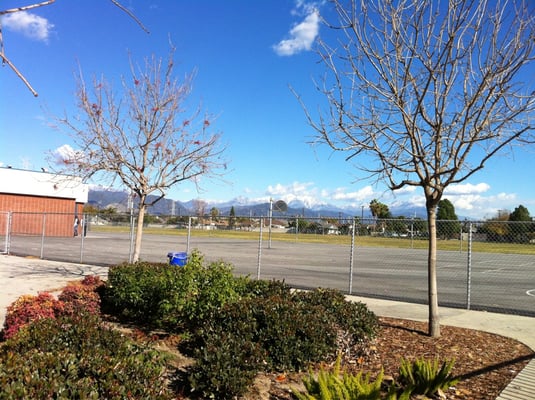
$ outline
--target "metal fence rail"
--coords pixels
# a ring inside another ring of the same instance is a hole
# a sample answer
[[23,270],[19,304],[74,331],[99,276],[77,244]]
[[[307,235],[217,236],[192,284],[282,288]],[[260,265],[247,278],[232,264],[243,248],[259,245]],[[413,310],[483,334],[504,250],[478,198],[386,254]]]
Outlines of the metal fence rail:
[[[154,217],[145,224],[141,256],[142,261],[167,262],[167,252],[199,250],[210,261],[222,260],[234,264],[235,273],[265,279],[281,279],[293,286],[302,288],[331,287],[352,294],[427,303],[427,253],[428,237],[426,221],[414,219],[351,219],[280,217]],[[535,316],[535,223],[529,222],[476,221],[438,221],[438,273],[439,305]],[[29,214],[22,216],[0,216],[0,243],[5,243],[6,253],[98,265],[111,265],[131,260],[134,221],[131,215],[95,215],[83,217],[79,237],[58,237],[49,234],[55,230],[46,225],[73,219],[74,215]],[[9,219],[25,220],[35,231],[35,223],[40,222],[39,235],[10,230]]]

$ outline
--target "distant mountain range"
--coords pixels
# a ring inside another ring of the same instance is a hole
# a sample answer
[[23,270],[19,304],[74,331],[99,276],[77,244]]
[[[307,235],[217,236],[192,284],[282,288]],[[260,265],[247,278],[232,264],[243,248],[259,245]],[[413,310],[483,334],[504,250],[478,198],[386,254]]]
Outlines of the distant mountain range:
[[[332,205],[323,204],[314,206],[307,206],[303,201],[295,200],[289,203],[286,212],[280,212],[274,206],[273,216],[292,216],[345,218],[363,215],[365,219],[371,217],[369,208],[343,208]],[[204,212],[208,215],[213,207],[218,209],[220,215],[228,215],[233,206],[236,216],[268,216],[270,206],[268,202],[260,203],[251,202],[245,198],[237,198],[226,202],[205,203]],[[89,189],[88,204],[101,209],[114,208],[119,212],[128,212],[128,196],[127,192],[109,190]],[[191,200],[184,202],[163,198],[153,206],[149,207],[148,212],[154,215],[172,215],[183,216],[196,215],[198,200]],[[416,208],[411,204],[389,207],[393,216],[400,216],[425,218],[425,208]],[[149,201],[154,200],[157,196],[149,196]]]

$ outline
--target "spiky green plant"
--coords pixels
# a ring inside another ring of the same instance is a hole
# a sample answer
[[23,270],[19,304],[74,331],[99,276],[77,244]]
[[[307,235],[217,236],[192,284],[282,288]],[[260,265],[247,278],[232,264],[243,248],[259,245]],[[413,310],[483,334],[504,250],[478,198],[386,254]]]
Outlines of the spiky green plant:
[[[346,372],[341,372],[341,357],[339,354],[334,367],[330,372],[323,369],[319,370],[317,378],[311,371],[308,377],[304,378],[303,382],[307,391],[306,393],[294,391],[295,397],[299,400],[379,400],[381,397],[381,387],[384,375],[383,370],[379,373],[375,381],[370,380],[370,374],[364,375],[361,371],[356,375],[352,375]],[[394,400],[395,396],[387,398]]]
[[454,360],[444,361],[441,366],[437,357],[433,361],[422,358],[411,361],[402,358],[399,373],[399,380],[402,387],[409,389],[413,394],[432,395],[440,391],[445,390],[459,382],[459,379],[453,377],[451,374],[454,364]]

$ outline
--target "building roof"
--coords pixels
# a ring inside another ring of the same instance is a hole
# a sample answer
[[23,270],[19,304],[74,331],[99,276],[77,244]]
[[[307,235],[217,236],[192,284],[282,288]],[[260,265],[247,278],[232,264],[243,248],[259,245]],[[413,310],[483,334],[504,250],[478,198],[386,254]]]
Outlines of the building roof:
[[0,167],[0,193],[26,195],[61,198],[73,199],[78,203],[87,203],[89,189],[88,185],[83,183],[81,178],[72,176],[55,174],[42,171],[42,172]]

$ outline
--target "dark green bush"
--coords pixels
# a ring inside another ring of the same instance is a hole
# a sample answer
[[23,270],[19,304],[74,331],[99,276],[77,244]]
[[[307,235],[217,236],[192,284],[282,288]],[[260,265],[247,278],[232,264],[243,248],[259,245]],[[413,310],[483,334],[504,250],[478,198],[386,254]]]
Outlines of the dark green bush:
[[323,307],[326,311],[333,319],[334,323],[341,329],[351,335],[351,344],[355,344],[365,342],[375,337],[379,326],[377,317],[373,312],[369,310],[365,304],[358,302],[351,302],[346,299],[341,291],[334,289],[329,289],[319,288],[311,291],[306,291],[296,292],[294,296],[296,300],[304,305]]
[[165,372],[165,359],[157,352],[146,347],[135,344],[124,337],[118,332],[104,326],[98,317],[87,314],[76,317],[64,317],[35,321],[21,330],[13,337],[0,346],[0,387],[2,387],[2,399],[102,399],[172,399],[166,387]]
[[[300,293],[278,295],[267,297],[245,297],[239,301],[227,304],[209,320],[205,320],[203,326],[197,331],[195,356],[197,363],[190,378],[193,389],[201,391],[204,395],[219,398],[229,398],[245,393],[257,372],[261,370],[278,371],[301,370],[311,363],[334,357],[338,349],[338,335],[350,336],[354,342],[364,342],[372,337],[377,327],[377,318],[361,304],[347,302],[342,294],[336,291],[320,291],[308,294]],[[278,284],[264,286],[260,284],[254,288],[262,288],[256,293],[265,293],[264,288],[277,288],[275,292],[280,293]],[[359,321],[359,317],[365,318],[364,322]],[[224,393],[228,393],[230,397],[223,397]]]
[[189,381],[193,390],[207,398],[230,399],[245,393],[250,386],[258,372],[262,369],[265,355],[256,338],[256,322],[248,302],[242,301],[226,305],[216,318],[210,321],[201,329],[196,332],[203,337],[193,354],[197,361],[189,377]]
[[173,332],[193,329],[204,320],[209,318],[217,309],[226,303],[238,300],[247,279],[233,277],[231,265],[223,262],[205,263],[201,254],[195,250],[189,257],[186,265],[182,267],[165,264],[151,264],[139,262],[134,264],[124,264],[110,268],[108,276],[108,283],[103,296],[103,308],[106,312],[131,321],[146,325],[164,328]]
[[291,287],[283,281],[275,280],[267,280],[247,279],[243,286],[243,290],[242,297],[261,297],[265,298],[274,296],[291,297]]
[[162,317],[160,310],[160,304],[170,292],[169,286],[172,282],[179,281],[178,276],[180,271],[177,267],[173,267],[166,264],[153,264],[142,262],[131,264],[123,264],[110,267],[107,284],[102,294],[102,307],[104,311],[130,321],[146,324],[156,324]]
[[252,300],[250,304],[257,326],[257,339],[267,353],[267,366],[273,370],[300,370],[310,363],[322,360],[336,351],[336,343],[337,333],[328,314],[324,312],[323,308],[315,306],[305,306],[291,298],[275,296],[265,299]]

